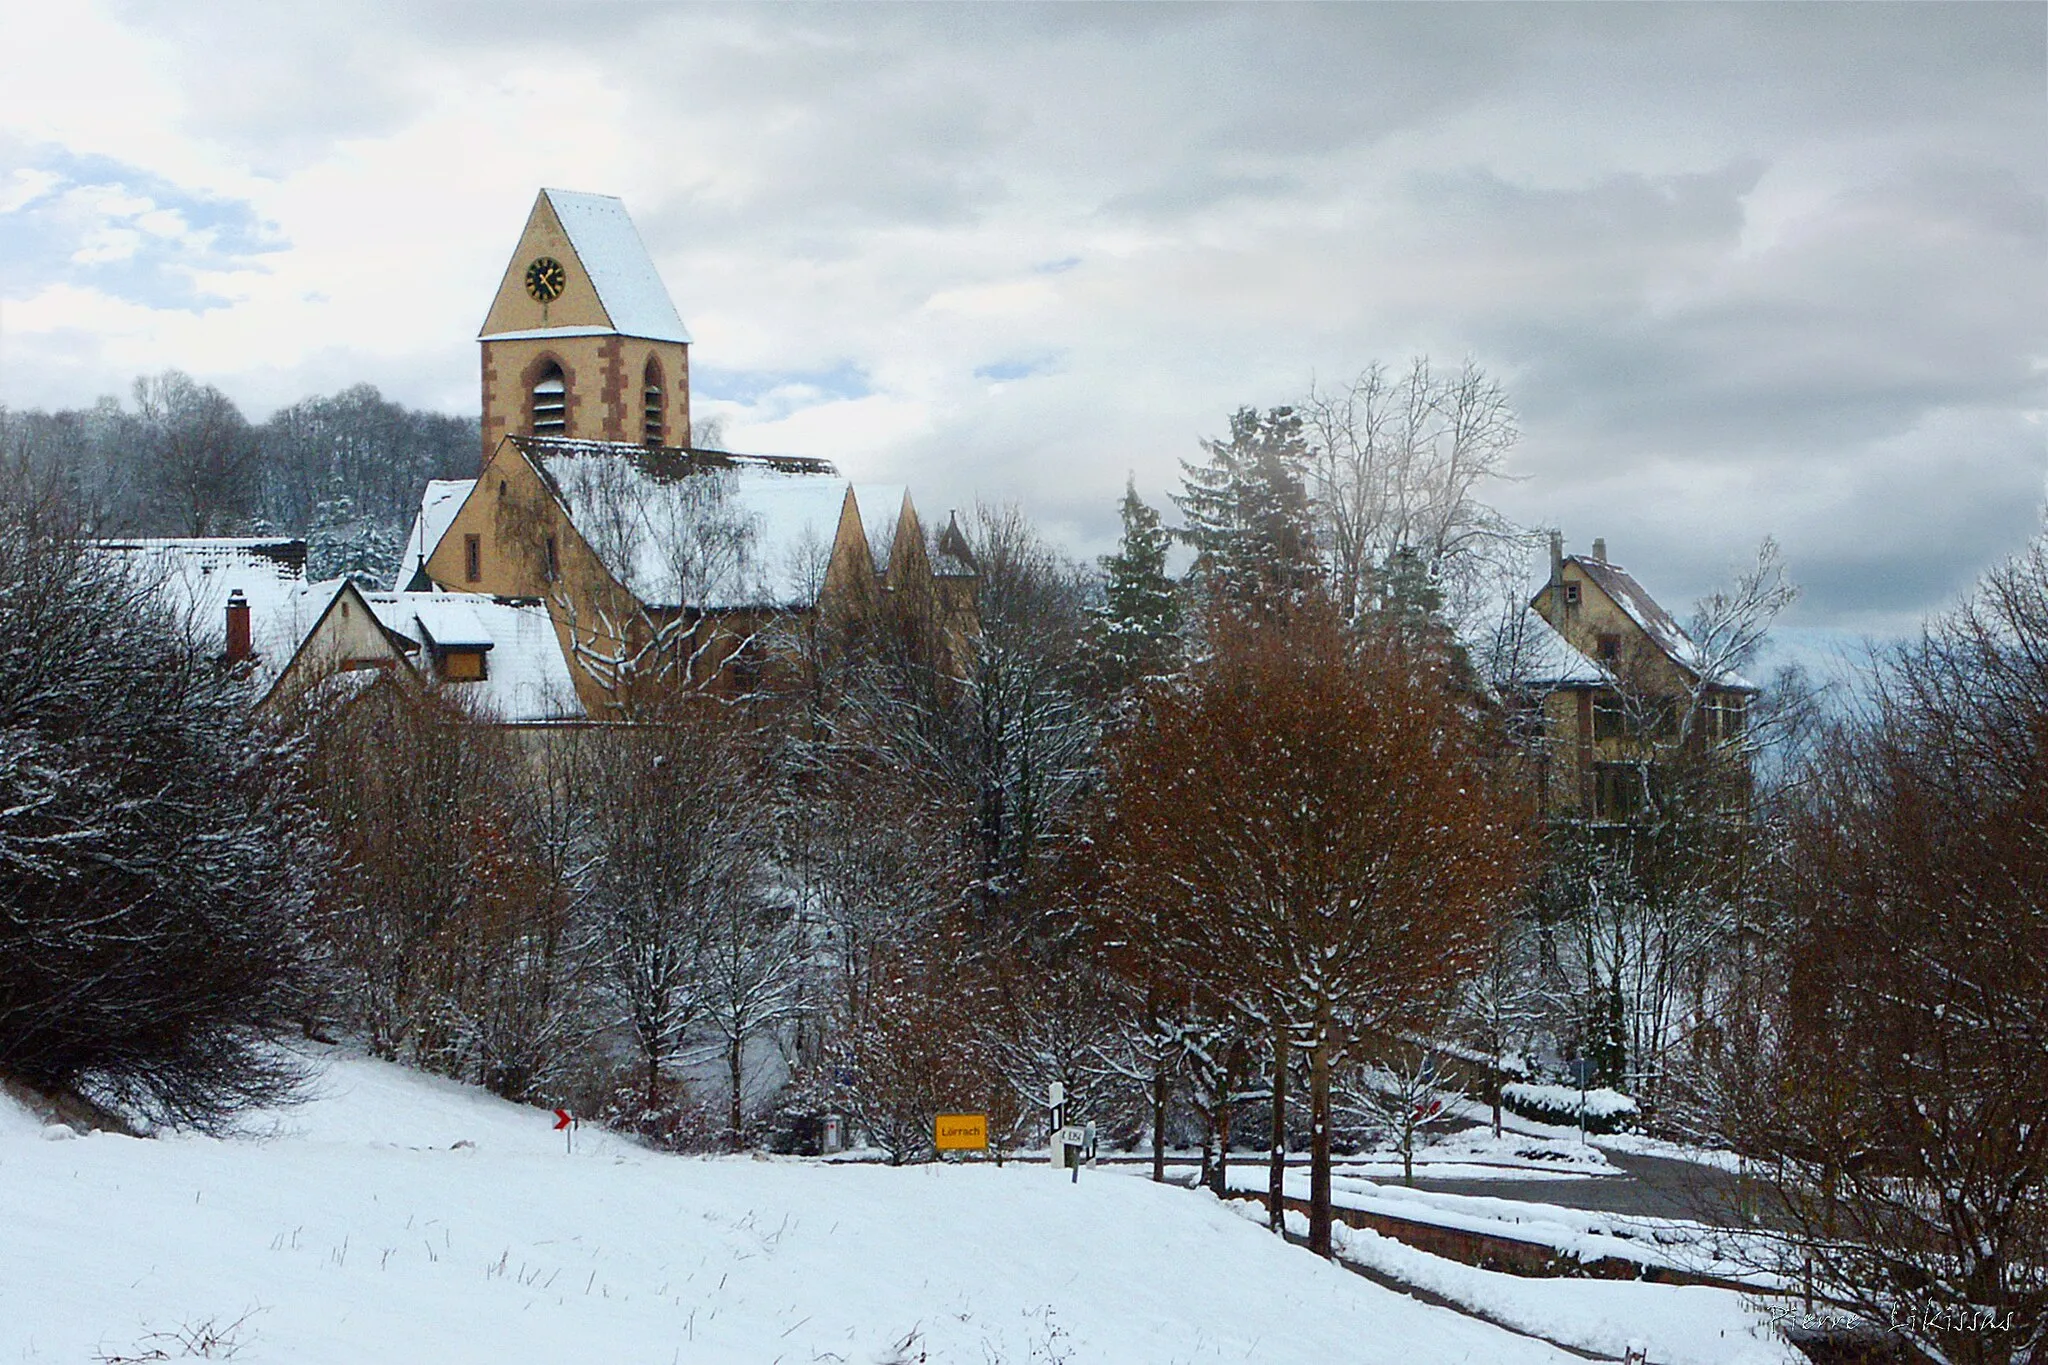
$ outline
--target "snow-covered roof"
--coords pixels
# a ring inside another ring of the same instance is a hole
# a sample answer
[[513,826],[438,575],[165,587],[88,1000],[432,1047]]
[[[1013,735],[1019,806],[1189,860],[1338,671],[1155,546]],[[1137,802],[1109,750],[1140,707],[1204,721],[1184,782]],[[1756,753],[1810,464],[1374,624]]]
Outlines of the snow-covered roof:
[[225,646],[226,605],[230,595],[238,590],[249,605],[252,643],[261,663],[282,649],[276,667],[288,659],[332,596],[332,589],[307,617],[304,540],[279,538],[142,538],[99,541],[99,550],[127,559],[141,581],[157,584],[171,608],[188,616],[200,638]]
[[[520,445],[556,490],[577,529],[615,578],[647,606],[717,610],[807,607],[814,604],[824,578],[848,486],[827,463],[724,455],[699,461],[704,452],[650,452],[628,445],[587,441],[524,440]],[[688,472],[656,474],[651,459],[689,460]]]
[[412,593],[400,595],[411,603],[414,619],[427,637],[426,642],[444,648],[491,648],[495,641],[467,600],[473,594]]
[[487,650],[484,679],[448,683],[490,717],[509,723],[581,718],[586,714],[577,696],[556,631],[545,607],[535,602],[508,601],[480,594],[448,592],[365,593],[365,599],[387,629],[446,648],[481,648]]
[[427,558],[432,554],[475,485],[475,479],[431,480],[425,488],[420,509],[402,548],[400,562],[392,587],[394,591],[402,591],[409,587]]
[[688,343],[691,339],[622,200],[612,196],[545,188],[544,193],[617,332],[651,340]]
[[1526,686],[1562,687],[1603,686],[1614,680],[1602,665],[1575,649],[1535,608],[1525,608],[1516,622],[1504,628],[1496,642],[1492,672],[1499,683]]
[[1597,558],[1574,556],[1568,560],[1579,568],[1640,627],[1653,644],[1677,665],[1708,682],[1724,687],[1756,690],[1755,685],[1734,670],[1713,670],[1696,644],[1671,615],[1622,567]]

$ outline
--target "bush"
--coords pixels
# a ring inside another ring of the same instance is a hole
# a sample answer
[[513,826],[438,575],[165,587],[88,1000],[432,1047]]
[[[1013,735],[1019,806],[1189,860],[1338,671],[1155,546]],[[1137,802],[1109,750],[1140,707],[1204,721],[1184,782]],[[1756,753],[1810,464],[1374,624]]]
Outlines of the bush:
[[1579,1126],[1583,1115],[1585,1131],[1592,1133],[1610,1133],[1632,1129],[1639,1114],[1635,1099],[1610,1088],[1602,1087],[1583,1091],[1570,1086],[1511,1082],[1501,1088],[1502,1106],[1517,1115],[1537,1121],[1565,1126]]
[[315,824],[294,795],[289,751],[250,727],[247,686],[233,678],[162,597],[92,548],[53,499],[27,497],[0,491],[0,1071],[47,1091],[80,1090],[154,1121],[214,1126],[243,1106],[281,1099],[297,1079],[292,1065],[268,1040],[297,1026],[304,961],[302,926],[320,864]]

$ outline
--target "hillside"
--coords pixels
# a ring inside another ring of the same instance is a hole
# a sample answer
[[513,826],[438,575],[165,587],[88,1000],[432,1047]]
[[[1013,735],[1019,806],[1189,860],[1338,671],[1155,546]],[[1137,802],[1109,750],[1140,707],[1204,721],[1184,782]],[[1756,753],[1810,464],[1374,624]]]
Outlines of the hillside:
[[1119,1362],[1561,1362],[1572,1358],[1540,1344],[1405,1298],[1284,1245],[1207,1197],[1096,1171],[1071,1186],[1034,1167],[856,1167],[745,1158],[691,1159],[649,1153],[602,1134],[582,1133],[571,1156],[545,1114],[381,1063],[330,1056],[311,1103],[254,1121],[239,1139],[56,1137],[21,1108],[0,1107],[0,1358],[38,1362],[178,1358],[213,1331],[239,1362],[352,1365],[365,1360],[501,1361],[792,1362]]

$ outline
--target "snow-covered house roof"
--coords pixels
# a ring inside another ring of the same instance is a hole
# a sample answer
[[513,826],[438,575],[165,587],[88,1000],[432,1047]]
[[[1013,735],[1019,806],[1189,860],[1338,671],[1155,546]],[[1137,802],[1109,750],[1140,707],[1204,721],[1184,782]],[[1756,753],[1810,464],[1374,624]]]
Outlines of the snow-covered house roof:
[[1571,556],[1567,562],[1577,565],[1644,633],[1649,640],[1673,662],[1691,674],[1717,686],[1753,691],[1758,690],[1755,684],[1733,670],[1713,669],[1701,650],[1672,616],[1622,567],[1597,557]]
[[475,485],[475,479],[431,480],[426,486],[419,511],[402,548],[400,562],[392,587],[393,591],[404,591],[415,586],[414,579],[422,570],[425,561],[439,543]]
[[[250,665],[260,693],[267,695],[309,648],[309,639],[354,589],[345,577],[310,583],[304,579],[305,542],[274,538],[146,538],[99,541],[99,549],[129,563],[140,581],[153,585],[170,607],[188,619],[196,636],[226,653],[228,605],[238,595],[249,609]],[[413,643],[411,638],[386,639],[376,631],[358,631],[361,622],[336,620],[314,652],[316,671],[373,661],[393,665]]]
[[272,537],[250,538],[113,538],[97,542],[100,551],[121,556],[144,581],[159,583],[167,599],[177,610],[189,612],[203,639],[225,639],[225,605],[230,594],[238,589],[251,607],[252,632],[260,631],[262,622],[277,612],[305,583],[306,544],[303,540]]
[[[472,606],[473,594],[421,593],[399,594],[399,600],[410,605],[413,619],[428,644],[442,648],[490,649],[494,643],[493,637]],[[411,635],[402,624],[392,622],[393,627]]]
[[[613,196],[545,188],[541,193],[563,229],[614,330],[630,337],[687,344],[691,339],[622,200]],[[501,332],[484,335],[509,340],[527,333]],[[567,329],[587,334],[591,328]],[[565,329],[542,329],[536,335]]]
[[[513,438],[558,495],[576,528],[612,575],[646,606],[719,611],[751,608],[804,608],[816,604],[850,487],[828,463],[681,450],[654,451],[608,442]],[[673,472],[656,472],[666,462]]]
[[226,608],[231,597],[238,592],[249,607],[250,640],[256,669],[272,681],[287,664],[338,591],[339,581],[309,585],[305,579],[306,546],[303,540],[276,538],[143,538],[100,541],[98,549],[126,560],[139,580],[154,585],[169,606],[189,620],[197,637],[226,650]]
[[1605,667],[1577,650],[1534,608],[1525,608],[1513,622],[1503,627],[1494,642],[1489,673],[1500,685],[1567,688],[1607,686],[1615,680]]
[[431,650],[485,650],[487,660],[482,679],[448,683],[488,717],[511,723],[575,719],[585,716],[556,632],[546,608],[537,602],[500,599],[479,594],[436,592],[365,593],[365,601],[387,629],[422,642]]

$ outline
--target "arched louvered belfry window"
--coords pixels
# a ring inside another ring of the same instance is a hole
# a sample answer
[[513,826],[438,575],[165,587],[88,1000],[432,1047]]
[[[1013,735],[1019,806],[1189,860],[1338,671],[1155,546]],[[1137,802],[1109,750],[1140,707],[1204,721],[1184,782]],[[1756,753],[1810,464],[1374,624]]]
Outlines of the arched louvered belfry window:
[[666,412],[665,394],[659,362],[651,356],[646,365],[643,377],[643,444],[648,447],[664,446],[666,430],[665,416]]
[[561,437],[566,435],[568,397],[566,379],[559,365],[550,363],[534,384],[531,392],[532,434],[538,437]]

